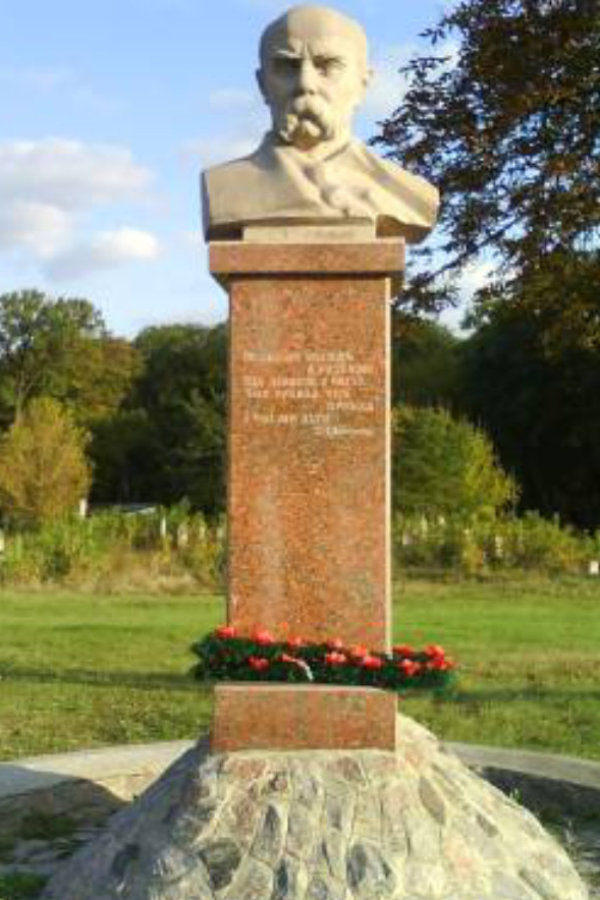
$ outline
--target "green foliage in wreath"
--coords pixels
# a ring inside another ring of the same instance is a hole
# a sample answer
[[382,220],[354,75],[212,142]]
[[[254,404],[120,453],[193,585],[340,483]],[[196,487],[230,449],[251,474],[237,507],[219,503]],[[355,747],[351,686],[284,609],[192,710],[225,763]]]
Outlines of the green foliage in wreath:
[[333,639],[320,643],[313,643],[294,638],[277,642],[268,631],[259,628],[251,637],[239,636],[233,626],[223,625],[192,646],[192,650],[200,659],[193,669],[195,678],[211,681],[232,681],[306,683],[373,687],[401,692],[411,689],[429,689],[440,690],[448,688],[455,678],[455,664],[446,654],[443,647],[433,644],[419,651],[408,645],[395,645],[391,654],[372,651],[360,645],[346,647],[339,639]]

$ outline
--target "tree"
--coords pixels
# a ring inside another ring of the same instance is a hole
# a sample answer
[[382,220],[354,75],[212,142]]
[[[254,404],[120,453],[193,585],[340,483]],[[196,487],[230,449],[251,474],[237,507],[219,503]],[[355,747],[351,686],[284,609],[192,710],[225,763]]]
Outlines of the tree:
[[74,298],[60,298],[53,300],[39,291],[30,290],[0,295],[0,423],[7,427],[34,396],[51,396],[70,407],[81,422],[86,424],[113,411],[120,403],[139,367],[139,355],[127,341],[110,336],[98,311],[86,300]]
[[394,317],[394,334],[392,346],[392,404],[401,403],[416,406],[440,406],[453,409],[457,407],[461,392],[461,353],[463,341],[455,336],[446,328],[434,322],[405,315],[396,309]]
[[440,514],[459,514],[468,519],[476,516],[489,518],[515,501],[517,494],[516,482],[502,470],[495,457],[492,443],[484,433],[464,420],[454,419],[445,409],[398,407],[394,412],[393,505],[395,510],[407,513]]
[[90,481],[90,471],[85,457],[86,433],[76,424],[67,410],[51,398],[37,398],[27,406],[0,442],[0,507],[5,514],[33,526],[75,510],[79,500],[86,496]]
[[89,449],[94,474],[92,492],[92,501],[107,503],[130,503],[163,500],[160,488],[162,480],[159,465],[161,441],[157,429],[144,409],[130,409],[124,408],[95,422]]
[[48,377],[48,390],[51,395],[70,408],[79,422],[89,427],[116,413],[126,399],[142,367],[141,355],[130,341],[108,335],[98,338],[90,338],[83,336],[75,336],[68,345],[64,346],[62,365],[55,368],[52,377]]
[[[529,270],[515,277],[510,290],[510,296],[515,302],[508,305],[518,306],[529,321],[537,324],[539,347],[547,355],[560,357],[565,352],[575,351],[579,348],[585,353],[589,350],[600,350],[600,255],[599,251],[579,252],[562,252],[556,251],[547,257],[542,268]],[[497,319],[506,298],[506,291],[492,286],[480,292],[479,302],[468,323],[476,327]]]
[[225,503],[225,456],[226,438],[225,417],[227,365],[227,329],[223,326],[208,328],[192,325],[173,325],[145,329],[136,340],[135,345],[143,361],[143,368],[124,406],[115,417],[95,428],[92,455],[95,462],[95,499],[116,501],[122,499],[175,503],[186,497],[193,506],[210,514],[220,511]]
[[528,302],[515,306],[491,303],[478,315],[476,331],[466,343],[464,357],[465,412],[482,423],[493,439],[503,464],[513,470],[522,488],[521,508],[536,509],[545,515],[559,514],[562,519],[583,528],[594,529],[600,527],[600,343],[581,341],[581,331],[576,327],[571,335],[560,326],[565,323],[561,309],[556,310],[550,290],[547,304],[537,307]]
[[[445,235],[443,265],[417,275],[412,284],[412,303],[430,309],[452,296],[452,276],[485,249],[499,265],[495,285],[503,284],[505,297],[516,302],[523,292],[510,293],[515,278],[543,273],[549,262],[597,246],[600,211],[600,22],[596,0],[463,0],[425,34],[433,46],[433,54],[417,57],[405,69],[410,85],[401,108],[382,124],[382,133],[374,140],[395,157],[439,186],[443,198],[441,220]],[[445,41],[459,40],[456,62],[436,49]],[[431,249],[425,251],[425,261],[431,264]]]

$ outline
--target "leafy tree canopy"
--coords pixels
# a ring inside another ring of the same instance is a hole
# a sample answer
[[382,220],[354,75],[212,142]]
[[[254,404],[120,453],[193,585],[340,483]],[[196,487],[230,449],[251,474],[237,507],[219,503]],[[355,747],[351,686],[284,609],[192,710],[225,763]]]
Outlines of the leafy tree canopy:
[[[465,344],[463,380],[467,413],[482,423],[493,439],[503,464],[514,471],[522,488],[521,507],[535,509],[548,516],[557,513],[565,520],[580,527],[595,529],[600,526],[600,344],[596,341],[583,341],[576,321],[571,335],[564,333],[562,312],[554,307],[554,293],[550,290],[546,306],[491,304],[479,318],[477,330]],[[584,327],[589,337],[593,332]]]
[[459,399],[461,386],[461,350],[464,342],[442,325],[394,310],[394,334],[392,346],[392,404],[402,403],[417,406],[442,406],[446,408],[455,408]]
[[223,509],[225,494],[225,455],[226,435],[225,418],[227,365],[227,330],[223,325],[210,328],[193,325],[170,325],[145,329],[134,342],[142,358],[143,368],[123,408],[114,418],[95,429],[92,454],[96,464],[96,498],[105,500],[123,499],[175,503],[187,498],[193,506],[210,514]]
[[0,295],[0,423],[7,427],[32,398],[40,395],[51,396],[69,406],[80,421],[88,423],[116,409],[139,368],[139,355],[128,341],[110,336],[101,315],[89,301],[76,298],[60,298],[53,300],[35,289]]
[[90,481],[90,473],[85,454],[87,435],[74,421],[69,412],[53,399],[40,397],[33,400],[19,416],[0,442],[0,507],[5,514],[26,524],[37,525],[75,510],[80,499],[86,496]]
[[[517,302],[510,304],[523,310],[523,320],[534,326],[537,332],[536,355],[556,356],[559,360],[564,353],[580,350],[585,354],[591,350],[600,350],[600,253],[596,251],[574,253],[555,251],[546,258],[543,267],[530,269],[516,277],[511,285],[510,296]],[[492,286],[480,292],[479,303],[467,323],[478,328],[505,321],[505,314],[500,310],[506,295],[502,288]]]
[[[484,249],[500,264],[496,277],[509,299],[518,299],[522,292],[509,293],[514,278],[533,277],[568,254],[597,247],[600,222],[600,17],[596,0],[465,0],[443,17],[437,26],[424,33],[432,45],[432,54],[414,59],[405,70],[410,82],[402,107],[383,123],[381,134],[374,140],[392,156],[438,185],[442,195],[441,223],[445,236],[443,266],[414,278],[409,297],[417,307],[432,309],[452,297],[452,276]],[[456,61],[439,52],[442,42],[459,40]]]

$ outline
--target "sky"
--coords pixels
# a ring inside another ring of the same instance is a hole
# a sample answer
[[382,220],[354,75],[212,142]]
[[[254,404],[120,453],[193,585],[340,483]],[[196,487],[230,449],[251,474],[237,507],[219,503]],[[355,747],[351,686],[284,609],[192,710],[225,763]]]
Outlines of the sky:
[[[175,322],[213,324],[227,317],[226,295],[207,273],[206,250],[200,229],[199,172],[203,167],[253,151],[270,122],[255,84],[258,39],[266,24],[292,4],[275,0],[0,0],[0,293],[34,287],[52,296],[86,297],[101,311],[111,332],[131,338],[146,326]],[[405,83],[397,71],[413,54],[428,47],[418,34],[437,22],[443,12],[443,0],[339,0],[331,5],[360,21],[368,34],[375,77],[366,101],[356,120],[355,133],[365,140],[377,133],[377,124],[401,103]],[[480,272],[468,273],[464,285],[478,284]],[[458,322],[456,312],[447,321]]]

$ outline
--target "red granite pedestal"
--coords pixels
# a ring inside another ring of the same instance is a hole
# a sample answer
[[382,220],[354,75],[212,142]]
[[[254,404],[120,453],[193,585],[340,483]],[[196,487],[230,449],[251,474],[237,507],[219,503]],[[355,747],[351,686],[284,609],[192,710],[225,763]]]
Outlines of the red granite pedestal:
[[219,684],[215,689],[215,711],[211,736],[211,748],[213,752],[231,752],[241,750],[274,750],[335,749],[354,750],[374,748],[393,751],[396,747],[396,698],[394,694],[370,688],[320,685],[255,684],[232,684]]
[[230,300],[228,524],[229,532],[228,621],[244,635],[265,627],[278,639],[296,636],[315,641],[338,637],[346,644],[359,643],[381,651],[389,647],[390,609],[390,559],[389,536],[390,492],[390,279],[403,268],[403,243],[396,240],[377,240],[364,243],[312,244],[221,242],[210,245],[210,270],[227,288]]

